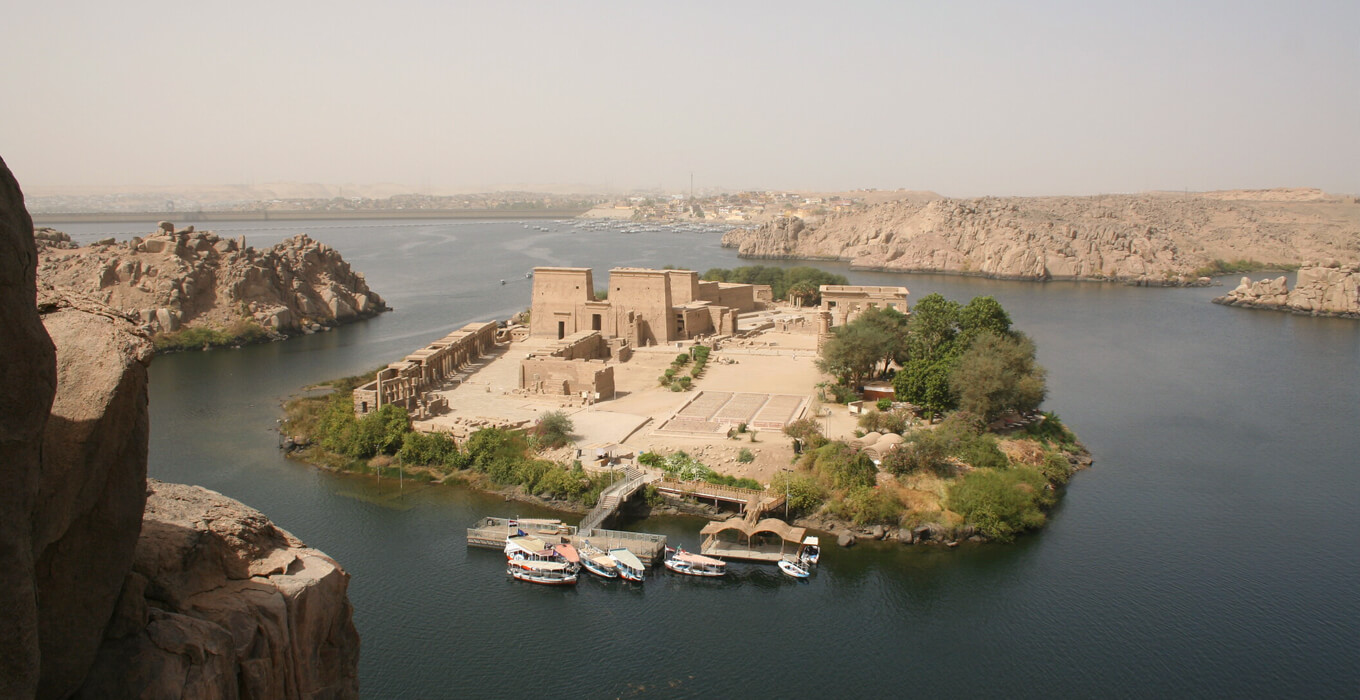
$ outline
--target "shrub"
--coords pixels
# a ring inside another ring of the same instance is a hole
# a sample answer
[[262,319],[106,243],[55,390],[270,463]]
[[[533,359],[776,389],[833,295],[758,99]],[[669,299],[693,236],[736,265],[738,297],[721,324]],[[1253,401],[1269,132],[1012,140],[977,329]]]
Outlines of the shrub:
[[444,433],[426,433],[411,431],[404,436],[402,445],[396,455],[398,461],[405,465],[419,465],[437,467],[446,472],[451,470],[466,468],[468,461],[467,455],[459,451],[453,439]]
[[737,460],[742,463],[750,463],[754,461],[755,455],[749,449],[744,448],[740,450]]
[[898,476],[921,472],[929,472],[941,476],[951,475],[954,467],[948,460],[949,455],[948,444],[933,430],[915,430],[904,437],[904,442],[883,457],[881,466],[886,470]]
[[671,381],[671,376],[663,375],[658,378],[659,385],[664,386],[668,386]]
[[669,385],[672,392],[680,392],[685,391],[685,387],[678,382],[674,382]]
[[753,479],[747,478],[741,478],[712,472],[703,479],[708,483],[757,490],[763,490],[762,485]]
[[1028,434],[1054,446],[1067,451],[1075,450],[1076,437],[1065,425],[1055,412],[1043,412],[1044,420],[1028,424],[1025,429]]
[[689,374],[691,378],[698,378],[703,371],[704,365],[700,363],[691,368]]
[[738,424],[737,431],[739,433],[746,433],[748,428],[746,423],[743,422]]
[[868,456],[855,450],[844,442],[836,441],[827,444],[810,453],[805,459],[809,458],[811,470],[823,484],[832,489],[846,489],[858,486],[871,486],[875,484],[877,469]]
[[986,536],[1001,541],[1009,541],[1018,533],[1041,526],[1045,521],[1043,509],[1052,503],[1052,492],[1046,489],[1047,482],[1039,472],[1028,468],[1016,468],[1004,470],[975,470],[948,488],[948,508],[959,513]]
[[674,377],[676,373],[676,369],[672,367],[673,368],[668,368],[664,371],[664,375],[668,380]]
[[791,515],[807,514],[816,510],[825,500],[826,493],[811,474],[786,471],[780,471],[772,479],[769,492],[773,494],[778,493],[787,493],[789,510]]
[[673,362],[674,365],[679,366],[683,366],[688,363],[691,359],[689,354],[683,353],[678,355],[677,355]]
[[816,419],[808,417],[794,421],[785,426],[783,430],[786,435],[802,441],[808,449],[816,449],[827,443],[825,436],[821,433],[820,426]]
[[659,468],[664,464],[665,458],[660,454],[656,452],[643,452],[637,458],[639,463],[649,466]]
[[540,445],[550,449],[556,449],[562,447],[571,442],[574,424],[568,415],[560,411],[553,411],[544,414],[534,428],[533,433]]
[[687,391],[691,387],[692,383],[692,378],[688,376],[681,376],[677,381],[680,386]]
[[892,407],[892,399],[882,398],[876,402],[876,408],[881,412],[889,411]]
[[465,446],[473,468],[491,475],[493,469],[508,471],[513,469],[514,462],[524,459],[527,446],[525,439],[521,433],[498,428],[486,428],[473,433],[466,442]]
[[713,472],[708,466],[694,459],[684,451],[678,451],[665,457],[660,467],[665,473],[681,481],[689,481],[697,479],[707,479]]
[[843,498],[833,502],[828,508],[838,517],[852,521],[857,525],[880,523],[890,524],[898,521],[903,510],[901,502],[889,492],[870,486],[858,486],[849,490]]
[[1062,452],[1048,452],[1039,470],[1048,481],[1055,484],[1066,484],[1076,469]]
[[655,485],[651,484],[647,484],[644,488],[644,500],[647,505],[652,506],[660,506],[664,504],[665,500]]

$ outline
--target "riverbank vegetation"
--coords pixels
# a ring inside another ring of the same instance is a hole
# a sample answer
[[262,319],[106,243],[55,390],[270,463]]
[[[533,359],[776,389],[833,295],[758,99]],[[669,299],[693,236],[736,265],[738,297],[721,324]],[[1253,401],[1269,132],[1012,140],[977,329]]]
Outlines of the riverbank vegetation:
[[1046,395],[1045,370],[1035,362],[1035,343],[1012,327],[1009,315],[993,297],[977,297],[964,306],[933,293],[918,302],[909,317],[889,309],[869,309],[835,330],[820,352],[819,366],[836,378],[832,396],[853,397],[866,380],[891,380],[897,400],[862,413],[857,434],[901,434],[896,447],[877,447],[855,441],[828,441],[811,420],[794,423],[784,431],[806,448],[794,472],[781,474],[772,487],[790,490],[790,508],[808,517],[824,515],[860,526],[879,525],[909,530],[923,526],[951,537],[977,535],[1002,542],[1043,524],[1060,488],[1078,467],[1089,462],[1083,447],[1055,414],[1036,412]]
[[269,332],[252,319],[242,318],[222,328],[206,326],[194,326],[183,328],[178,331],[157,334],[151,339],[157,351],[161,353],[203,349],[211,347],[231,347],[267,341],[273,338]]
[[536,457],[536,449],[557,449],[568,444],[573,427],[569,417],[559,412],[546,413],[538,423],[525,431],[489,428],[472,433],[461,445],[445,433],[426,433],[413,430],[405,408],[389,404],[361,418],[355,416],[350,391],[373,378],[373,373],[329,382],[332,393],[297,397],[285,403],[285,431],[298,446],[289,455],[312,464],[349,472],[432,481],[460,481],[491,490],[510,490],[520,494],[587,508],[593,506],[610,479],[586,474],[579,461],[566,464]]
[[1231,261],[1226,261],[1222,259],[1216,259],[1197,269],[1191,274],[1198,277],[1209,277],[1233,274],[1240,274],[1268,270],[1295,271],[1301,266],[1297,264],[1260,262],[1248,259],[1239,259]]

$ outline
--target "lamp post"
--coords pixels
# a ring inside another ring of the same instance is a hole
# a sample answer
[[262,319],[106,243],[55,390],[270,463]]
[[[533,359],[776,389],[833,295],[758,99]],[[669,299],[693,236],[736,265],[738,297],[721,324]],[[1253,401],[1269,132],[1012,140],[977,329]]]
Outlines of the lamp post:
[[789,507],[790,485],[791,477],[793,470],[781,467],[779,470],[782,472],[787,472],[790,476],[785,478],[786,491],[785,508],[786,511],[785,516],[785,521],[788,522],[789,518]]

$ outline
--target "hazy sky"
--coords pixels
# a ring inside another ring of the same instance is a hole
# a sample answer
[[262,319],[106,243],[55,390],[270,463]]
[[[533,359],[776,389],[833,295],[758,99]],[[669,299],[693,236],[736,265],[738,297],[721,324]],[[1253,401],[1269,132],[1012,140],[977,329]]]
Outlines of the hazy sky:
[[697,186],[828,189],[867,187],[929,189],[953,196],[1309,186],[1360,194],[1360,2],[919,2],[842,3],[391,1],[10,2],[0,25],[0,152],[24,185],[206,184],[300,182],[481,186],[539,183],[684,189],[693,171]]

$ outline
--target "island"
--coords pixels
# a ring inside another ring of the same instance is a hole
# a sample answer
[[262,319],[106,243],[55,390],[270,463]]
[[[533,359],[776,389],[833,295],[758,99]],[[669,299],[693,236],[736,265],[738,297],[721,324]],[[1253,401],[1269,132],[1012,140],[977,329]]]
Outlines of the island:
[[[1034,362],[1035,347],[991,296],[960,304],[933,293],[911,305],[907,288],[848,285],[842,277],[811,268],[753,268],[725,270],[615,268],[598,288],[591,268],[536,267],[529,309],[511,320],[474,322],[367,375],[335,381],[330,394],[298,396],[287,403],[283,443],[293,457],[324,467],[393,478],[463,483],[582,515],[595,528],[631,503],[642,512],[688,512],[731,523],[739,540],[745,526],[773,518],[832,534],[845,546],[863,539],[952,544],[962,541],[1006,540],[1041,526],[1071,474],[1091,464],[1090,455],[1057,415],[1038,411],[1046,395],[1045,371]],[[704,546],[722,546],[716,531]]]

